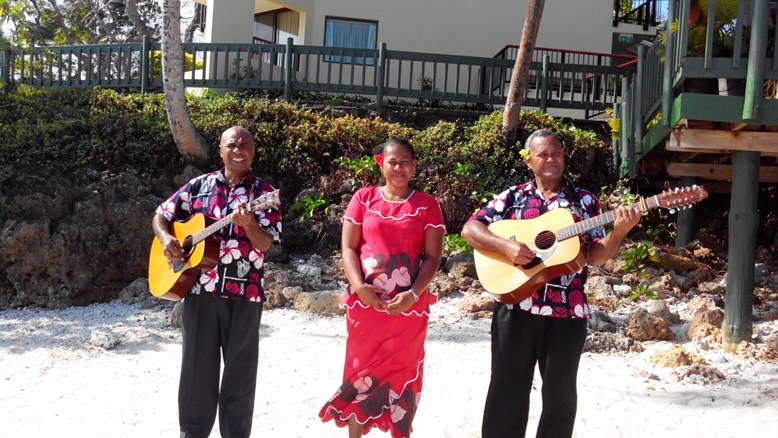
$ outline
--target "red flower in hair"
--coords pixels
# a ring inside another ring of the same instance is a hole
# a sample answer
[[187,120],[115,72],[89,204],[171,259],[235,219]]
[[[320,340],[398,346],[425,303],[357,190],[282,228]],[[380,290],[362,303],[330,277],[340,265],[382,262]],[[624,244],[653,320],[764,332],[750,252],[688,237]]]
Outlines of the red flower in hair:
[[384,158],[382,154],[378,154],[374,156],[375,162],[381,169],[383,166]]

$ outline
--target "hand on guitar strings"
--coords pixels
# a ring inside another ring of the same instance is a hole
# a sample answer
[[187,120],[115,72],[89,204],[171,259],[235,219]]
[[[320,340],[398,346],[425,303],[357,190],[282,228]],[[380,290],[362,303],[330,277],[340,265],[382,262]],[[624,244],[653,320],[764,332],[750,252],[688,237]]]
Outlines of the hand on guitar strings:
[[515,240],[506,240],[506,244],[503,250],[503,252],[508,259],[515,265],[525,265],[535,259],[536,253],[525,244]]
[[169,267],[172,267],[174,261],[184,261],[184,251],[180,243],[176,237],[169,234],[165,240],[166,241],[161,241],[163,248],[163,253],[168,259],[168,263]]

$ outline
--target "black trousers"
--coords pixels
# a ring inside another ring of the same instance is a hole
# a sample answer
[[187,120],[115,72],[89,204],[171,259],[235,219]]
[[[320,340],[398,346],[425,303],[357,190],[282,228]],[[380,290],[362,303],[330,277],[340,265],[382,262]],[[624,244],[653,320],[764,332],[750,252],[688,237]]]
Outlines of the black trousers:
[[[221,437],[249,437],[251,430],[257,377],[259,330],[262,311],[262,303],[225,299],[206,294],[200,295],[190,294],[184,299],[182,321],[183,351],[178,400],[181,437],[191,438],[208,437],[213,427],[218,407]],[[220,383],[220,369],[222,356],[224,360],[224,368]]]
[[513,309],[498,302],[494,310],[491,328],[491,350],[492,354],[491,379],[485,406],[482,428],[482,438],[512,438],[525,436],[530,404],[530,394],[536,362],[542,378],[542,411],[536,437],[571,437],[573,429],[577,406],[576,376],[586,336],[586,320],[548,317],[535,315],[520,309],[517,304]]

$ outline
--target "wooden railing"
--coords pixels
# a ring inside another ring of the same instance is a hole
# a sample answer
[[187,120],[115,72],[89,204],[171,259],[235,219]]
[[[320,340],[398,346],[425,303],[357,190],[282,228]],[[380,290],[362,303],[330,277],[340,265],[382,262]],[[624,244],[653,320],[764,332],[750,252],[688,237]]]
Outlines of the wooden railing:
[[659,25],[663,16],[663,11],[667,11],[667,4],[668,0],[646,0],[632,1],[630,8],[624,8],[624,2],[620,0],[614,0],[613,27],[617,27],[621,23],[641,25],[644,31]]
[[[504,57],[476,57],[388,50],[383,43],[379,49],[357,49],[296,45],[290,40],[286,44],[184,43],[183,50],[187,59],[184,82],[185,87],[205,87],[223,89],[263,89],[283,91],[285,98],[291,99],[294,92],[305,91],[349,95],[375,95],[377,107],[390,99],[503,105],[505,101],[514,60]],[[143,92],[161,88],[162,83],[158,44],[145,43],[89,46],[59,46],[0,51],[0,80],[9,85],[26,84],[37,87],[103,87],[139,89]],[[612,60],[630,58],[605,54],[546,49],[539,49],[538,61],[532,63],[531,80],[525,94],[525,106],[545,108],[551,107],[601,111],[618,101],[621,79],[634,72],[634,68],[617,66]]]
[[[723,35],[720,23],[714,23],[714,2],[704,14],[710,19],[700,36],[704,38],[701,45],[689,41],[689,15],[691,0],[671,0],[667,20],[679,22],[678,29],[666,36],[667,46],[661,47],[657,44],[650,47],[643,45],[639,47],[635,77],[624,78],[622,100],[615,108],[620,119],[620,149],[616,148],[622,160],[622,173],[636,174],[638,161],[669,134],[673,121],[680,116],[672,111],[680,95],[703,97],[708,106],[697,111],[698,120],[743,124],[747,123],[777,125],[778,116],[775,112],[764,114],[764,81],[778,81],[778,57],[774,52],[774,45],[778,38],[778,28],[767,19],[774,20],[774,7],[767,1],[739,2],[737,14],[726,29],[727,34]],[[727,82],[732,80],[739,81],[743,87],[738,97],[719,91],[719,82]],[[701,96],[702,92],[692,88],[691,84],[702,80],[711,82],[713,89]],[[721,36],[726,36],[727,47],[721,46]]]

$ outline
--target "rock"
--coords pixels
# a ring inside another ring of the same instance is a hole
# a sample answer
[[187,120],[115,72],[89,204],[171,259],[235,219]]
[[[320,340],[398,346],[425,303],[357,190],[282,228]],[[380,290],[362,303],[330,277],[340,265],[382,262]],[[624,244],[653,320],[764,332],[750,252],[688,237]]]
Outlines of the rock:
[[694,311],[701,309],[714,309],[716,306],[715,301],[711,297],[704,295],[700,295],[693,298],[689,301],[687,306],[689,310]]
[[590,276],[587,280],[585,290],[587,294],[597,299],[604,299],[615,296],[614,287],[610,284],[607,277],[603,276]]
[[121,302],[128,304],[133,304],[147,301],[151,299],[158,299],[152,295],[149,289],[147,278],[143,277],[144,278],[138,278],[129,285],[120,291],[118,298]]
[[702,293],[722,295],[726,292],[726,285],[723,281],[713,281],[703,282],[698,285],[698,292]]
[[171,312],[170,319],[170,326],[177,328],[181,328],[182,326],[183,305],[183,301],[179,301],[175,303],[175,304]]
[[669,367],[686,366],[695,364],[700,365],[704,365],[705,361],[703,357],[686,351],[682,346],[675,344],[670,347],[670,349],[662,351],[657,351],[652,357],[652,363],[658,366],[665,367]]
[[298,311],[331,315],[334,314],[342,315],[346,312],[339,307],[342,295],[342,291],[334,290],[329,291],[301,292],[295,296],[293,308]]
[[657,300],[650,300],[645,303],[644,308],[652,315],[657,316],[673,324],[677,324],[680,322],[680,318],[678,314],[671,311],[668,307],[665,302]]
[[587,335],[584,347],[584,352],[599,353],[628,352],[641,352],[644,350],[641,343],[631,338],[616,333],[592,332]]
[[724,312],[717,308],[709,309],[701,309],[696,311],[690,324],[690,327],[697,323],[703,322],[711,324],[715,327],[720,328],[723,322],[724,318]]
[[692,286],[695,286],[703,282],[713,280],[714,276],[710,269],[706,268],[701,268],[690,272],[685,275],[690,281]]
[[89,343],[90,345],[107,350],[112,349],[117,346],[120,342],[119,338],[112,332],[99,330],[95,330],[91,332]]
[[659,252],[658,255],[660,265],[664,270],[678,272],[687,272],[695,270],[699,267],[698,263],[691,259],[673,254]]
[[713,366],[696,364],[691,366],[683,372],[678,375],[678,379],[681,380],[692,383],[704,384],[717,384],[725,380],[726,380],[726,375]]
[[627,320],[626,327],[624,331],[626,335],[638,341],[645,341],[654,339],[659,340],[672,340],[674,336],[669,328],[668,323],[662,318],[649,314],[646,310],[641,308],[632,313]]
[[456,254],[447,258],[444,267],[444,271],[456,277],[462,277],[464,276],[472,278],[477,278],[477,274],[475,266],[474,259],[472,254]]
[[492,311],[494,307],[494,300],[486,293],[478,295],[476,294],[466,294],[460,302],[458,306],[459,310],[470,313],[476,313],[488,311]]
[[613,320],[604,312],[597,310],[595,310],[590,313],[589,318],[587,322],[587,326],[589,330],[596,332],[607,332],[614,333],[617,331],[617,327]]

